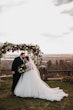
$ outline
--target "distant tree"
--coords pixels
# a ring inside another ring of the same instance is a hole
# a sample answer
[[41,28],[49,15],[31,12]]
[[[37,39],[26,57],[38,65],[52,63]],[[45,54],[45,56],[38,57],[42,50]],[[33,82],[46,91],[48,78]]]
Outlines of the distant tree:
[[57,59],[55,63],[56,65],[57,66],[58,66],[58,62]]
[[60,65],[64,65],[64,60],[60,60],[59,63]]
[[47,63],[47,68],[50,68],[52,64],[52,61],[50,59]]

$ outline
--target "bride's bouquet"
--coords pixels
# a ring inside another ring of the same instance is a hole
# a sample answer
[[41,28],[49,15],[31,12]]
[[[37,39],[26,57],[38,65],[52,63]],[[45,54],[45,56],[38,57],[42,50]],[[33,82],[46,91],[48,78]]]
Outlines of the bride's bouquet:
[[25,72],[26,66],[25,64],[21,64],[18,68],[18,72],[21,74]]

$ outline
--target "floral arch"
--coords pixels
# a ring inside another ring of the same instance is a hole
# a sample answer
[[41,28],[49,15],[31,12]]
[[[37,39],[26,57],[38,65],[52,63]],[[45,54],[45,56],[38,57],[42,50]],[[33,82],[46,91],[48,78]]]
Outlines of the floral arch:
[[2,46],[0,46],[0,59],[1,59],[3,54],[5,54],[8,50],[8,52],[12,50],[12,52],[19,50],[22,51],[26,51],[29,53],[27,54],[32,54],[33,56],[34,63],[35,62],[38,66],[42,61],[42,55],[43,53],[41,51],[39,46],[38,45],[34,45],[30,44],[29,45],[23,44],[16,44],[5,42],[5,44],[4,42]]

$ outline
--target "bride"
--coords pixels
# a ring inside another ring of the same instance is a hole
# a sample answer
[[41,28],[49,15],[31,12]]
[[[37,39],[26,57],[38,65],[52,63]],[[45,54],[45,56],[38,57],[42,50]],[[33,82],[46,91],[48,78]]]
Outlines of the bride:
[[38,69],[37,68],[32,60],[32,59],[27,56],[24,58],[24,61],[27,63],[25,64],[27,69],[25,70],[26,72],[22,74],[15,88],[14,92],[16,96],[23,97],[30,97],[44,99],[52,101],[60,101],[60,100],[64,98],[62,97],[66,97],[69,95],[67,94],[61,89],[58,88],[60,87],[54,88],[52,88],[47,85],[49,84],[47,84],[43,81],[41,80]]

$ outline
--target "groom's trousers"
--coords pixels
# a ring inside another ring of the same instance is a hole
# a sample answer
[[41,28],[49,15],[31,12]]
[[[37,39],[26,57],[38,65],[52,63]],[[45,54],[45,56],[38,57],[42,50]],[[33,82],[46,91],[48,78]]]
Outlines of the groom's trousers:
[[16,74],[13,74],[13,81],[11,90],[14,95],[14,90],[20,77],[22,75],[18,73],[14,73]]

